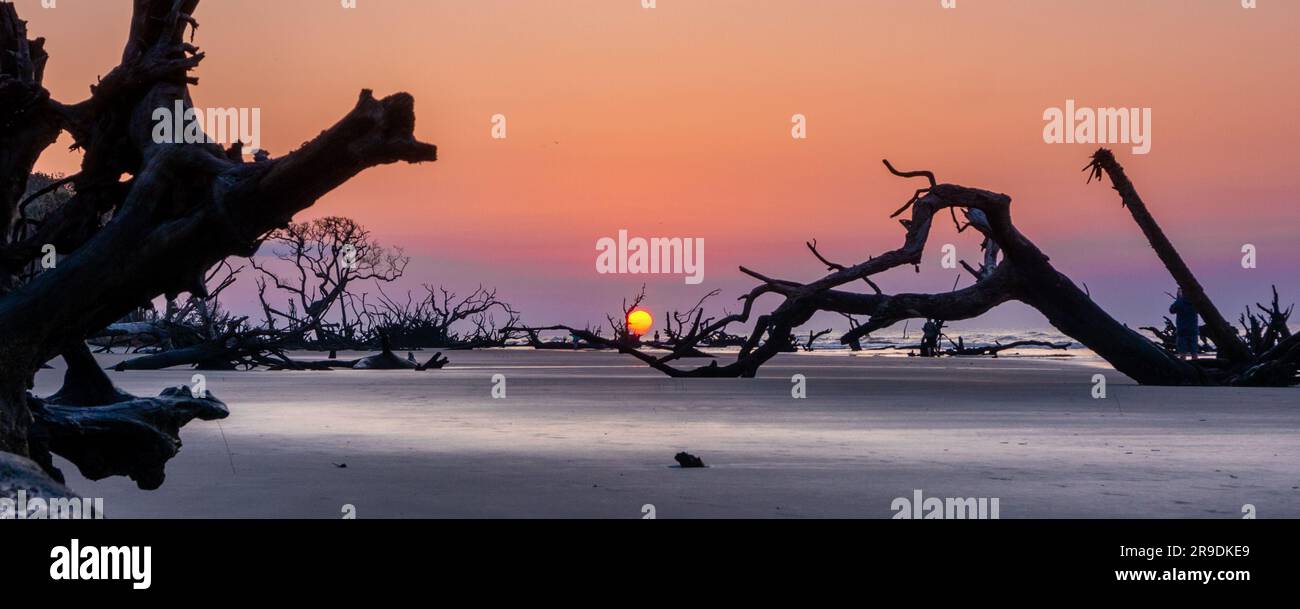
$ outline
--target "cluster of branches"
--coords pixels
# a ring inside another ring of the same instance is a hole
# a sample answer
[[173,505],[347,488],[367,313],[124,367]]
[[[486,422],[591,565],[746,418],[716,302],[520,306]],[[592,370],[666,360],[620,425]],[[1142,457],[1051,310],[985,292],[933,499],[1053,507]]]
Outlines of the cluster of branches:
[[[913,318],[942,322],[975,318],[1005,302],[1017,300],[1039,310],[1056,329],[1100,355],[1120,372],[1145,385],[1190,385],[1281,386],[1298,384],[1297,366],[1300,361],[1300,339],[1284,330],[1286,317],[1276,305],[1268,310],[1258,332],[1248,329],[1245,340],[1223,317],[1161,229],[1112,153],[1102,148],[1088,162],[1089,182],[1107,177],[1163,264],[1205,322],[1204,337],[1215,345],[1217,357],[1187,362],[1111,317],[1068,277],[1056,270],[1041,249],[1015,227],[1011,215],[1011,196],[954,184],[939,183],[931,171],[899,171],[885,160],[886,169],[900,178],[923,178],[928,182],[893,213],[904,229],[902,246],[850,266],[830,261],[811,240],[807,248],[830,272],[815,281],[801,282],[771,277],[741,266],[740,270],[761,283],[739,299],[742,311],[714,320],[674,346],[678,351],[699,346],[703,337],[715,335],[734,323],[749,323],[755,302],[768,294],[782,299],[770,313],[758,316],[733,362],[723,365],[716,361],[695,368],[676,367],[677,352],[665,356],[579,330],[566,328],[584,340],[632,355],[655,369],[673,377],[751,377],[775,355],[789,349],[793,333],[819,311],[868,317],[840,340],[852,346],[871,333]],[[945,293],[886,294],[872,278],[886,270],[920,264],[934,219],[946,211],[960,233],[972,228],[982,236],[983,259],[978,268],[962,260],[962,265],[975,281],[973,286]],[[842,289],[857,282],[871,288],[869,294]],[[938,351],[934,340],[927,350]]]
[[[1045,349],[1066,350],[1074,344],[1068,341],[1056,342],[1033,340],[1022,340],[1005,343],[998,341],[985,345],[966,345],[964,338],[959,336],[954,339],[942,331],[947,322],[939,319],[927,319],[922,329],[920,343],[905,345],[891,345],[873,348],[868,350],[908,350],[909,354],[924,357],[963,356],[991,356],[996,358],[1004,351],[1032,347]],[[860,344],[855,344],[854,350],[863,350]],[[942,341],[947,341],[948,347],[942,347]]]
[[1254,355],[1259,357],[1278,347],[1291,338],[1292,333],[1289,327],[1289,321],[1295,305],[1288,306],[1285,310],[1281,308],[1277,288],[1273,285],[1271,302],[1267,306],[1259,303],[1255,305],[1258,315],[1248,307],[1240,316],[1239,323],[1243,330],[1247,348]]
[[[720,294],[720,290],[713,290],[706,294],[691,308],[683,312],[675,310],[668,312],[664,330],[666,341],[661,346],[675,351],[679,346],[685,351],[693,350],[698,347],[709,348],[738,347],[744,344],[744,338],[727,333],[723,327],[719,327],[714,323],[717,318],[713,316],[705,317],[705,306],[708,300]],[[723,316],[729,315],[724,311]]]
[[[1293,335],[1288,324],[1293,310],[1293,305],[1282,309],[1276,286],[1272,286],[1272,301],[1267,305],[1260,303],[1255,304],[1254,308],[1248,307],[1239,317],[1238,324],[1241,329],[1246,348],[1250,354],[1257,357],[1262,356],[1279,346]],[[1155,343],[1163,349],[1171,353],[1177,353],[1177,330],[1173,321],[1166,316],[1161,327],[1148,326],[1139,328],[1153,335]],[[1199,334],[1202,352],[1214,352],[1216,347],[1207,337],[1204,327]]]
[[[33,173],[27,181],[21,200],[11,214],[0,218],[0,225],[8,228],[8,235],[0,235],[0,243],[22,243],[27,241],[49,221],[59,221],[58,212],[74,197],[73,187],[68,176]],[[1,259],[5,272],[0,273],[0,290],[11,291],[28,282],[43,270],[51,260],[57,261],[57,250],[51,243],[48,248],[43,246],[39,260],[30,250],[22,255]]]
[[[435,161],[437,148],[414,138],[414,98],[402,92],[380,100],[364,89],[346,116],[295,151],[275,159],[265,153],[246,160],[238,143],[226,149],[202,137],[195,143],[157,140],[152,134],[155,109],[193,109],[190,88],[199,81],[193,74],[205,55],[193,42],[198,23],[194,15],[200,0],[136,0],[120,63],[90,87],[90,96],[76,104],[57,101],[43,85],[48,56],[43,38],[31,38],[13,3],[0,1],[0,450],[33,460],[49,477],[60,477],[50,455],[64,455],[90,478],[127,474],[147,489],[161,484],[163,464],[180,448],[178,429],[193,418],[210,419],[226,416],[226,406],[210,394],[194,395],[188,388],[170,389],[155,398],[136,398],[116,389],[95,363],[85,341],[160,296],[172,301],[187,293],[206,300],[210,269],[230,257],[251,257],[268,233],[288,225],[293,216],[368,167],[391,163]],[[29,180],[38,157],[65,132],[83,154],[78,172],[42,185]],[[57,355],[69,364],[62,391],[39,398],[30,393],[36,371]]]
[[[1029,347],[1056,350],[1065,350],[1072,347],[1073,343],[1069,341],[1056,342],[1036,340],[1021,340],[1005,343],[996,340],[991,344],[967,345],[963,336],[952,337],[943,331],[947,322],[941,319],[926,319],[922,327],[920,342],[912,344],[896,344],[867,348],[862,347],[861,340],[865,335],[861,324],[854,316],[845,314],[850,322],[851,330],[841,338],[841,343],[848,344],[853,351],[861,351],[906,350],[909,356],[932,357],[957,356],[990,356],[997,358],[1002,352]],[[967,271],[978,275],[968,264]],[[946,340],[948,347],[942,346]]]
[[[625,298],[622,302],[620,315],[606,315],[607,322],[612,338],[605,338],[603,327],[587,327],[580,331],[566,325],[556,325],[539,327],[533,326],[513,325],[505,328],[505,332],[511,336],[523,336],[530,347],[541,350],[558,349],[576,350],[581,349],[592,349],[596,350],[615,349],[620,345],[630,348],[637,348],[642,346],[661,347],[663,343],[659,341],[657,335],[654,341],[644,341],[643,337],[632,332],[628,326],[628,319],[631,313],[641,308],[646,298],[645,286],[644,285],[629,299]],[[550,331],[561,331],[567,334],[568,340],[559,339],[543,340],[540,333]],[[588,340],[588,335],[594,339]]]
[[[373,343],[376,338],[363,313],[366,295],[353,289],[364,282],[385,283],[395,281],[403,275],[410,260],[400,248],[386,248],[375,241],[367,230],[350,218],[326,217],[310,221],[294,223],[272,232],[266,240],[271,258],[279,263],[272,268],[252,257],[251,264],[261,274],[256,280],[266,330],[278,333],[282,346],[298,348],[354,348]],[[276,304],[274,296],[288,295],[284,305]]]
[[[668,355],[659,355],[654,359],[661,364],[684,358],[716,358],[716,354],[700,350],[706,348],[744,347],[748,339],[726,333],[725,327],[714,323],[717,318],[704,316],[705,303],[721,291],[714,290],[703,296],[690,310],[669,310],[663,340],[657,330],[652,341],[628,333],[626,323],[613,316],[607,316],[614,338],[607,339],[600,328],[578,330],[570,326],[523,327],[517,330],[529,336],[529,345],[538,349],[598,350],[647,348],[668,351]],[[999,341],[982,345],[967,345],[961,335],[954,339],[943,332],[946,322],[939,319],[926,319],[919,343],[908,345],[890,345],[865,349],[869,351],[892,350],[907,350],[909,354],[924,357],[959,356],[997,356],[1005,351],[1030,347],[1065,351],[1073,345],[1071,341],[1055,342],[1036,340],[1021,340],[1005,343]],[[763,340],[775,346],[775,352],[813,352],[819,339],[833,333],[834,329],[809,330],[802,339],[792,331],[782,336],[769,333]],[[861,351],[862,326],[853,315],[846,315],[852,329],[840,339],[855,351]],[[623,301],[623,320],[645,300],[644,286],[632,299]],[[550,330],[568,332],[570,340],[542,341],[537,333]]]
[[[707,301],[721,292],[715,289],[703,296],[688,310],[667,311],[663,331],[656,331],[652,338],[637,335],[628,328],[628,320],[631,314],[641,308],[647,296],[644,284],[638,292],[622,301],[620,308],[621,314],[606,316],[610,337],[604,337],[604,328],[587,326],[581,330],[564,324],[540,327],[524,326],[507,328],[510,334],[525,336],[528,345],[536,349],[638,350],[644,348],[669,351],[668,355],[662,357],[666,361],[681,358],[712,358],[715,356],[700,349],[739,346],[745,339],[725,333],[725,328],[715,327],[714,318],[705,316]],[[546,331],[559,331],[567,334],[568,340],[543,341],[539,334]],[[797,341],[790,337],[792,351]]]
[[502,347],[518,336],[519,313],[507,303],[498,298],[496,290],[480,286],[462,297],[441,286],[426,285],[422,295],[418,298],[408,291],[404,300],[393,299],[380,288],[379,302],[366,307],[363,314],[376,331],[386,334],[397,348],[432,348],[465,349]]
[[229,260],[224,260],[209,271],[205,277],[208,293],[204,296],[188,295],[183,299],[167,299],[161,312],[151,304],[137,308],[122,319],[92,336],[87,342],[96,348],[96,352],[110,352],[119,347],[135,353],[168,351],[204,344],[248,329],[247,318],[235,315],[224,308],[220,300],[221,293],[235,283],[238,276],[246,267],[241,265],[237,267]]
[[[403,361],[390,354],[395,349],[462,349],[501,346],[514,335],[506,329],[516,324],[519,315],[493,291],[480,287],[464,298],[441,287],[424,286],[425,296],[418,300],[409,292],[404,303],[389,297],[382,286],[402,278],[410,260],[399,248],[387,248],[373,239],[369,231],[350,218],[325,217],[277,228],[266,236],[262,259],[250,257],[246,263],[260,274],[255,278],[263,318],[258,326],[225,313],[216,297],[233,282],[239,270],[226,260],[208,276],[214,284],[205,298],[191,297],[183,308],[168,302],[167,314],[143,321],[125,320],[109,327],[103,340],[155,344],[152,354],[118,363],[119,370],[157,369],[185,365],[206,369],[231,369],[263,366],[279,370],[317,370],[344,367],[379,368],[374,360],[298,361],[287,355],[292,350],[350,350],[381,349],[382,360],[404,369],[415,363],[413,354]],[[447,362],[440,354],[422,368],[439,368]],[[376,286],[379,296],[374,302],[365,286]],[[190,338],[183,343],[174,338],[179,336]]]

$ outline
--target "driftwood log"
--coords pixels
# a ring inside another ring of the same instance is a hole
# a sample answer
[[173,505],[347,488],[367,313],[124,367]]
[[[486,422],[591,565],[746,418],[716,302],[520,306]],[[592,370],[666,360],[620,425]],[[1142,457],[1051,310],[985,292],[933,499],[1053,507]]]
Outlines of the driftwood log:
[[54,480],[63,481],[62,473],[53,465],[51,454],[57,454],[71,461],[85,477],[94,480],[117,475],[129,476],[141,489],[154,490],[163,484],[165,463],[177,454],[182,444],[179,435],[180,428],[194,419],[213,420],[225,418],[229,413],[224,403],[210,394],[197,395],[187,386],[166,389],[156,398],[138,398],[115,387],[98,365],[85,344],[81,343],[65,352],[64,359],[68,364],[62,389],[44,400],[28,395],[29,406],[34,418],[29,439],[30,455]]
[[[104,75],[84,101],[68,105],[53,99],[42,84],[47,58],[42,38],[31,39],[13,4],[0,1],[0,450],[32,458],[50,471],[49,452],[68,456],[87,476],[129,475],[147,489],[162,483],[162,465],[179,446],[176,430],[193,418],[221,418],[227,411],[217,399],[172,389],[155,398],[124,399],[123,393],[74,386],[102,381],[72,374],[59,399],[40,399],[28,394],[35,373],[47,361],[64,353],[71,369],[86,370],[78,344],[158,296],[205,295],[204,274],[227,257],[253,255],[268,232],[287,225],[295,214],[367,168],[388,163],[435,161],[437,148],[414,138],[414,99],[403,92],[379,100],[364,89],[350,112],[295,151],[274,159],[262,153],[247,161],[236,144],[227,150],[216,144],[155,142],[152,117],[157,108],[193,108],[189,90],[204,53],[192,42],[198,23],[193,16],[200,0],[136,0],[120,64]],[[75,194],[23,238],[14,240],[13,224],[22,222],[23,189],[39,155],[65,131],[84,154],[80,170],[67,180]],[[46,245],[56,246],[58,265],[20,282]]]
[[[1108,177],[1156,253],[1206,321],[1207,333],[1222,355],[1215,360],[1184,361],[1109,315],[1068,277],[1054,268],[1048,256],[1013,224],[1009,195],[959,185],[938,183],[932,171],[898,171],[887,161],[883,162],[891,173],[902,178],[926,178],[927,183],[890,217],[911,216],[900,220],[905,233],[901,246],[850,266],[829,261],[810,241],[808,247],[832,272],[808,283],[770,277],[741,266],[741,271],[762,283],[740,298],[742,311],[717,320],[699,332],[699,336],[713,335],[733,323],[749,322],[755,301],[769,293],[784,298],[769,314],[756,316],[753,328],[733,363],[721,365],[716,361],[702,367],[682,368],[672,365],[671,359],[572,328],[557,325],[549,329],[568,330],[583,340],[629,354],[672,377],[753,377],[762,365],[784,350],[793,331],[819,311],[870,318],[841,339],[846,344],[854,344],[870,333],[910,319],[955,321],[975,318],[1008,301],[1020,301],[1040,311],[1053,327],[1101,356],[1120,372],[1146,385],[1187,385],[1286,386],[1298,384],[1297,365],[1300,360],[1300,333],[1275,342],[1266,350],[1254,352],[1226,322],[1157,224],[1111,151],[1100,149],[1085,168],[1093,178]],[[949,212],[959,231],[975,229],[983,238],[984,261],[979,270],[962,263],[975,279],[973,286],[945,293],[886,294],[871,279],[886,270],[921,263],[934,218],[944,212]],[[859,282],[870,286],[872,293],[846,291],[843,286]],[[682,348],[698,344],[685,340]]]
[[1072,343],[1068,342],[1053,343],[1048,341],[1030,340],[1023,340],[1004,344],[996,342],[992,345],[966,347],[964,344],[943,350],[943,355],[972,356],[991,356],[996,357],[1004,351],[1027,347],[1035,347],[1047,349],[1062,350],[1068,349]]

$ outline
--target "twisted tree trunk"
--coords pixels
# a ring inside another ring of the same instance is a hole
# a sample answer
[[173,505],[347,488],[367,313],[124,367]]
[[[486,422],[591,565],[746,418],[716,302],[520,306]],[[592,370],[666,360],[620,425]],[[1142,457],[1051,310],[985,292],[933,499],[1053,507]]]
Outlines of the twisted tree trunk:
[[48,56],[44,50],[44,39],[28,40],[25,22],[20,20],[12,3],[2,3],[0,7],[0,245],[8,244],[18,215],[17,204],[25,192],[30,174],[41,152],[54,143],[62,129],[59,116],[42,84],[45,65]]
[[1219,356],[1234,363],[1247,362],[1252,356],[1233,327],[1223,316],[1206,294],[1201,285],[1149,211],[1123,169],[1110,150],[1102,149],[1094,155],[1092,164],[1093,176],[1099,178],[1103,172],[1109,177],[1115,190],[1121,195],[1122,205],[1127,208],[1161,261],[1205,322],[1205,332],[1217,347]]
[[[742,297],[743,312],[725,317],[701,332],[702,337],[721,331],[729,324],[748,321],[755,300],[769,293],[785,298],[771,313],[760,317],[734,363],[683,370],[670,365],[671,358],[659,357],[625,346],[617,346],[666,374],[679,377],[752,377],[761,365],[780,352],[780,340],[818,311],[870,316],[868,321],[843,336],[842,342],[853,346],[869,333],[909,319],[936,319],[950,321],[974,318],[1007,301],[1017,300],[1037,309],[1057,329],[1097,353],[1120,372],[1145,385],[1293,385],[1299,382],[1300,335],[1292,335],[1261,354],[1252,354],[1222,318],[1149,213],[1110,152],[1102,149],[1092,159],[1093,176],[1110,175],[1123,199],[1172,274],[1188,293],[1198,294],[1198,309],[1212,326],[1212,336],[1225,352],[1225,362],[1185,362],[1113,318],[1067,277],[1054,268],[1047,256],[1015,227],[1011,218],[1011,199],[1008,195],[952,184],[939,184],[929,171],[899,172],[885,162],[891,173],[904,178],[926,177],[930,187],[920,189],[892,217],[911,211],[911,217],[900,221],[906,232],[902,246],[852,266],[829,262],[810,241],[809,250],[833,272],[808,283],[772,278],[743,267],[739,269],[762,283]],[[870,278],[898,266],[920,264],[935,215],[948,209],[961,232],[972,227],[984,236],[984,262],[978,271],[963,263],[977,281],[972,287],[941,294],[884,294]],[[840,287],[860,281],[867,283],[876,293],[867,294],[844,291]],[[966,216],[965,225],[957,221],[957,208]],[[683,348],[695,347],[699,339],[682,343]],[[574,332],[590,342],[601,339]]]
[[[5,236],[20,210],[22,187],[39,153],[65,130],[85,153],[80,171],[71,180],[75,195],[27,239],[16,242],[0,237],[0,268],[10,273],[30,265],[44,244],[54,244],[62,257],[56,266],[0,295],[0,450],[30,455],[31,403],[41,411],[43,439],[54,451],[73,455],[90,474],[130,474],[147,487],[161,482],[161,464],[121,457],[134,445],[165,461],[179,444],[174,431],[191,418],[220,416],[225,407],[175,391],[155,399],[118,401],[70,406],[27,396],[34,375],[44,362],[66,351],[70,365],[84,372],[88,354],[75,346],[152,298],[189,292],[203,296],[205,271],[230,255],[253,255],[267,231],[286,225],[295,214],[368,167],[402,161],[413,163],[436,160],[436,148],[414,138],[414,100],[404,92],[379,100],[362,90],[355,107],[333,126],[295,151],[280,158],[243,162],[237,144],[228,151],[215,144],[158,142],[153,135],[155,109],[191,108],[188,87],[198,81],[189,74],[203,60],[203,53],[185,39],[198,26],[192,15],[200,0],[137,0],[121,63],[99,81],[88,100],[67,106],[52,99],[40,85],[45,59],[40,40],[31,41],[12,4],[0,1],[0,152],[0,228]],[[69,398],[85,392],[66,386],[61,395]]]

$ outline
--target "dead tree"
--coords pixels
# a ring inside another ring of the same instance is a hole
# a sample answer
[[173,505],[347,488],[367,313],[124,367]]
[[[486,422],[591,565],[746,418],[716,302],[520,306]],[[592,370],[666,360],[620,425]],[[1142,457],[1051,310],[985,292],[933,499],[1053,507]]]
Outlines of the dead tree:
[[[593,328],[589,326],[581,331],[566,325],[556,325],[539,327],[523,325],[507,328],[511,332],[524,335],[533,349],[567,350],[588,349],[604,350],[611,349],[625,350],[620,346],[636,349],[643,345],[641,337],[634,334],[628,329],[628,318],[632,312],[638,309],[646,297],[644,284],[630,301],[624,297],[621,306],[621,317],[606,314],[607,322],[614,338],[606,338],[602,335],[603,329],[599,327]],[[557,340],[542,341],[539,334],[545,331],[562,331],[570,334],[571,340],[562,342]],[[667,357],[671,360],[682,356],[673,354]],[[654,346],[653,342],[647,346]]]
[[236,266],[228,259],[209,270],[204,279],[206,295],[201,297],[191,294],[181,303],[169,301],[165,312],[161,320],[165,326],[184,328],[192,332],[201,340],[210,340],[219,336],[229,328],[242,326],[246,318],[236,316],[225,310],[220,301],[221,294],[234,284],[245,266]]
[[[56,217],[56,213],[65,206],[75,193],[68,176],[43,174],[38,172],[31,175],[21,201],[14,211],[11,230],[5,235],[0,235],[0,244],[23,241],[45,224],[48,217]],[[24,260],[20,257],[0,258],[0,289],[11,290],[35,276],[43,268],[33,260]],[[0,146],[4,136],[0,133]],[[21,269],[25,261],[27,266]]]
[[[668,340],[660,340],[657,332],[654,340],[647,341],[628,330],[628,319],[631,313],[639,309],[646,298],[645,285],[630,299],[624,299],[621,306],[622,317],[607,315],[607,322],[612,332],[612,338],[603,337],[601,327],[593,330],[590,326],[580,330],[567,325],[554,325],[541,327],[523,326],[508,328],[513,332],[525,336],[530,346],[536,349],[565,350],[589,349],[600,350],[612,349],[636,355],[645,361],[664,365],[677,359],[690,358],[714,358],[715,356],[701,350],[700,346],[724,346],[732,337],[721,331],[723,326],[713,323],[713,318],[704,317],[705,304],[708,299],[718,294],[717,290],[707,293],[687,312],[673,311],[667,314],[664,331]],[[564,331],[572,338],[568,341],[542,341],[539,334],[545,331]],[[641,351],[643,347],[666,350],[670,353],[651,355]],[[797,350],[799,342],[790,335],[787,350]]]
[[1291,338],[1292,333],[1289,327],[1289,320],[1294,309],[1293,305],[1283,310],[1280,305],[1277,288],[1272,286],[1272,299],[1268,307],[1260,302],[1255,305],[1258,315],[1248,307],[1240,317],[1240,324],[1243,329],[1248,350],[1255,355],[1263,354],[1276,347],[1281,343]]
[[[724,317],[705,330],[705,335],[734,323],[748,323],[756,299],[772,293],[783,299],[770,313],[756,317],[748,339],[732,363],[684,369],[627,345],[612,345],[668,375],[678,377],[753,377],[761,366],[781,351],[787,337],[820,310],[869,318],[841,340],[846,344],[871,332],[910,319],[966,320],[976,317],[1005,302],[1017,300],[1039,310],[1054,327],[1104,358],[1118,371],[1145,385],[1295,385],[1300,357],[1300,334],[1286,338],[1262,353],[1251,353],[1238,335],[1211,320],[1221,318],[1190,271],[1161,232],[1112,153],[1103,149],[1094,155],[1087,168],[1094,177],[1107,176],[1180,286],[1189,293],[1195,293],[1198,310],[1215,327],[1207,332],[1224,355],[1218,360],[1182,361],[1109,315],[1069,278],[1054,268],[1048,256],[1014,226],[1009,195],[964,186],[938,183],[931,171],[901,172],[885,161],[888,171],[902,178],[925,178],[928,182],[891,216],[896,218],[911,210],[910,218],[899,220],[905,232],[902,246],[851,266],[828,261],[810,241],[809,249],[831,272],[814,281],[805,283],[770,277],[743,267],[739,270],[762,282],[741,298],[742,312]],[[935,216],[947,210],[960,231],[974,229],[984,237],[985,262],[979,270],[964,264],[976,279],[975,285],[942,294],[885,294],[870,279],[891,268],[920,264]],[[841,288],[860,281],[872,287],[872,293],[851,292]],[[588,341],[602,339],[574,331]]]
[[432,348],[469,349],[505,346],[517,333],[511,329],[518,325],[519,313],[497,296],[496,290],[479,286],[468,295],[460,296],[442,286],[435,287],[425,284],[423,297],[418,300],[408,291],[404,302],[388,296],[380,285],[378,303],[368,306],[367,315],[375,320],[374,325],[384,331],[397,348]]
[[227,260],[210,270],[205,278],[206,296],[189,295],[183,302],[168,300],[162,313],[156,311],[152,305],[141,308],[90,337],[88,342],[103,351],[111,352],[114,347],[126,346],[138,352],[146,348],[167,351],[186,348],[217,340],[232,331],[245,329],[246,317],[238,317],[225,310],[220,301],[220,294],[234,284],[238,275],[245,267],[235,267]]
[[628,319],[631,313],[639,308],[647,296],[644,283],[638,293],[634,295],[631,301],[624,299],[622,305],[622,315],[618,317],[607,315],[608,324],[613,332],[614,340],[633,346],[641,344],[641,337],[631,332],[628,328]]
[[[50,453],[66,456],[90,476],[126,474],[147,488],[161,483],[162,466],[179,445],[177,430],[192,418],[220,418],[226,408],[210,396],[191,396],[188,390],[168,390],[156,398],[123,400],[120,392],[93,392],[70,405],[29,395],[34,375],[47,360],[62,354],[69,363],[68,384],[102,384],[85,364],[85,339],[157,296],[205,295],[204,273],[227,257],[252,255],[268,232],[287,225],[293,216],[366,168],[387,163],[434,161],[437,149],[414,138],[414,98],[402,93],[380,100],[363,90],[354,108],[338,122],[291,154],[249,162],[202,137],[197,144],[155,140],[153,117],[158,108],[193,108],[189,88],[198,81],[191,73],[205,56],[192,42],[198,0],[136,0],[120,64],[102,77],[86,100],[70,105],[54,100],[42,84],[47,57],[42,39],[31,40],[12,3],[0,2],[0,240],[0,271],[11,276],[27,267],[48,244],[57,248],[59,263],[0,296],[0,450],[31,457],[54,476]],[[84,154],[79,171],[68,179],[74,195],[21,240],[9,239],[35,159],[65,131]]]
[[[251,327],[243,317],[236,318],[221,311],[216,297],[233,282],[240,269],[225,261],[206,276],[207,296],[191,296],[182,307],[169,300],[166,313],[151,328],[160,336],[161,352],[119,363],[116,370],[152,370],[187,365],[207,370],[249,368],[268,363],[278,369],[319,369],[311,364],[291,361],[284,351],[299,348],[365,348],[370,341],[370,328],[362,328],[367,317],[356,312],[354,287],[364,281],[392,282],[401,276],[409,260],[399,249],[384,248],[372,239],[368,231],[350,218],[328,217],[305,222],[292,223],[265,236],[271,254],[284,268],[271,268],[251,256],[248,263],[261,274],[257,280],[259,299],[265,316],[263,327]],[[288,295],[287,306],[276,307],[267,291],[272,290]],[[106,330],[110,335],[121,328],[116,323]],[[188,341],[174,341],[175,336],[188,336]]]
[[1065,350],[1073,344],[1069,341],[1056,343],[1036,340],[1023,340],[1004,344],[999,342],[989,345],[967,347],[959,337],[958,342],[951,347],[942,351],[942,355],[953,356],[991,356],[996,359],[1001,352],[1026,347],[1037,347],[1046,349]]
[[815,332],[810,330],[808,334],[808,337],[802,345],[802,349],[806,352],[812,352],[814,349],[814,343],[823,336],[833,333],[833,329],[826,329],[824,330]]
[[1195,307],[1205,323],[1204,330],[1207,336],[1218,348],[1219,356],[1231,363],[1240,364],[1251,360],[1251,355],[1229,322],[1223,317],[1149,211],[1111,151],[1099,150],[1085,169],[1090,172],[1089,180],[1096,179],[1100,180],[1103,174],[1109,178],[1114,188],[1121,196],[1121,204],[1129,211],[1158,257],[1181,289],[1184,295]]
[[667,314],[664,330],[667,340],[659,341],[656,334],[656,341],[650,344],[655,347],[670,350],[674,358],[711,358],[715,356],[701,350],[695,345],[706,346],[713,346],[712,341],[718,337],[704,337],[699,334],[712,324],[713,317],[704,317],[706,301],[719,294],[721,290],[712,290],[700,298],[693,307],[683,312],[674,310]]
[[1174,322],[1168,317],[1163,317],[1164,326],[1159,328],[1152,326],[1144,326],[1138,329],[1151,333],[1155,338],[1155,343],[1167,352],[1174,353],[1177,351],[1177,331]]
[[[271,255],[280,262],[279,268],[272,268],[250,256],[251,265],[262,274],[258,281],[259,298],[264,312],[266,328],[283,330],[285,342],[297,342],[323,348],[359,347],[363,342],[359,329],[364,320],[350,304],[358,297],[353,290],[358,283],[372,281],[378,284],[393,282],[402,276],[409,261],[401,249],[384,247],[372,238],[368,230],[350,218],[332,216],[304,222],[292,223],[269,234],[266,239]],[[268,287],[288,295],[288,307],[276,306],[268,293]]]

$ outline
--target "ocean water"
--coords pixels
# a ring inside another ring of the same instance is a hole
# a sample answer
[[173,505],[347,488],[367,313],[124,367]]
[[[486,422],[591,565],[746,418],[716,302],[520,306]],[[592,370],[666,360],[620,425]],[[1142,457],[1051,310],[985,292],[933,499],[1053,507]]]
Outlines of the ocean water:
[[[158,491],[142,492],[127,478],[87,481],[69,462],[56,458],[71,487],[86,497],[102,498],[108,518],[340,518],[342,506],[353,505],[359,518],[434,517],[641,518],[643,505],[654,504],[659,518],[891,518],[893,499],[923,488],[927,496],[1000,497],[1002,518],[1079,517],[1091,518],[1240,517],[1241,504],[1250,503],[1271,517],[1300,517],[1294,486],[1300,477],[1300,411],[1294,407],[1296,390],[1137,386],[1120,374],[1109,375],[1107,399],[1093,399],[1095,367],[1077,357],[913,358],[832,351],[778,355],[751,379],[673,379],[614,352],[492,349],[449,353],[453,363],[443,370],[205,371],[207,388],[228,405],[232,415],[223,421],[193,421],[180,432],[185,446],[167,465],[167,481]],[[194,370],[108,372],[115,384],[137,395],[155,395],[163,387],[190,383]],[[48,396],[62,384],[61,360],[36,376],[34,393]],[[673,459],[680,450],[700,456],[709,468],[681,470]],[[793,376],[806,377],[806,398],[792,399]],[[97,355],[106,368],[128,355]],[[316,351],[293,357],[325,357]]]

